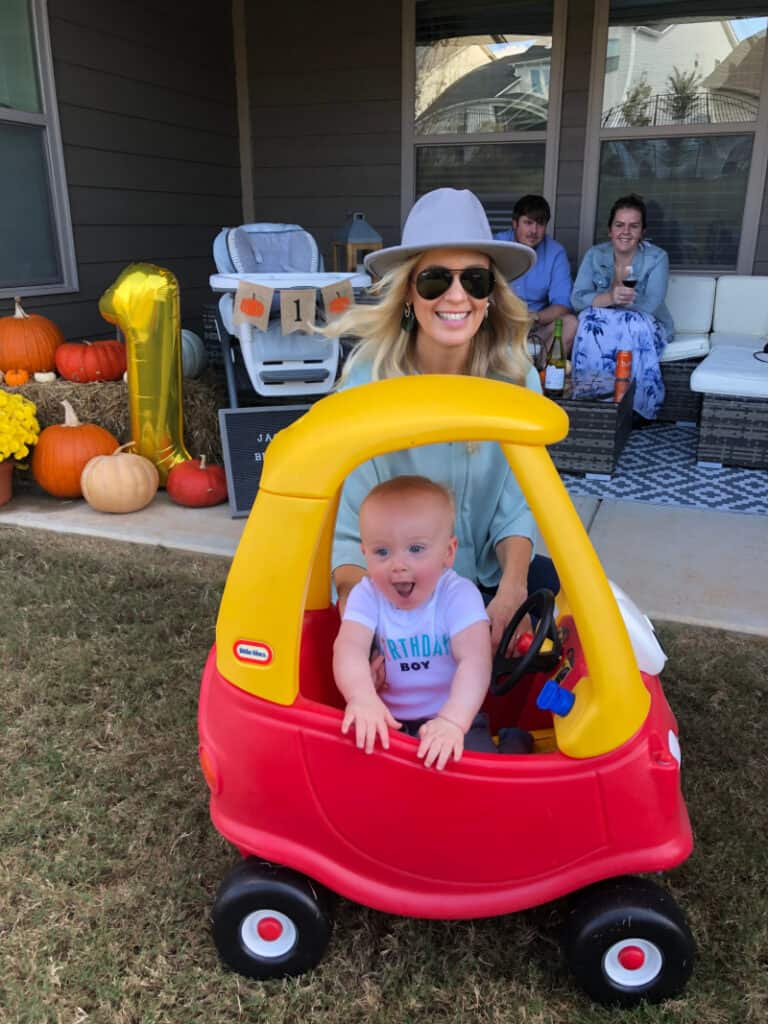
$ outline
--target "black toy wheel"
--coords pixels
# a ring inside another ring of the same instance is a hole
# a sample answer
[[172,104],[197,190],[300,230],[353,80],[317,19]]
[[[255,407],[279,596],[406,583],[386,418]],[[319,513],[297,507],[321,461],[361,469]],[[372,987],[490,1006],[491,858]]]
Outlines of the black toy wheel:
[[634,1006],[644,1000],[655,1004],[675,995],[684,988],[693,967],[695,944],[682,912],[669,894],[654,882],[642,878],[622,877],[592,886],[577,895],[570,910],[563,943],[566,959],[578,983],[594,1000],[605,1005]]
[[288,869],[275,866],[254,858],[247,858],[235,867],[219,888],[212,912],[213,937],[222,960],[235,971],[248,977],[263,980],[301,974],[312,968],[321,960],[329,941],[332,929],[332,920],[329,914],[327,892],[307,878]]
[[[527,672],[551,669],[557,665],[561,656],[561,643],[554,617],[555,597],[551,591],[542,589],[530,595],[515,613],[505,630],[492,663],[492,679],[489,691],[495,696],[505,695]],[[506,658],[506,650],[515,632],[525,616],[532,612],[538,616],[531,645],[523,655]],[[542,645],[548,637],[552,643],[552,650],[546,654],[540,654]]]

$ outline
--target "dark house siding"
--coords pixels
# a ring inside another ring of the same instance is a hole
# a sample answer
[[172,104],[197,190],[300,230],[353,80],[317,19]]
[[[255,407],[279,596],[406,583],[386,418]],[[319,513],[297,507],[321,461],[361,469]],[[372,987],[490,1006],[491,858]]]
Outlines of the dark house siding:
[[126,5],[114,0],[49,0],[48,6],[55,79],[80,285],[80,292],[30,300],[27,305],[53,318],[69,338],[94,337],[112,330],[98,314],[98,298],[129,262],[148,261],[167,267],[179,278],[183,325],[199,330],[201,305],[209,297],[208,278],[213,269],[212,240],[221,226],[242,220],[232,29],[229,3],[218,4],[214,13],[209,0],[168,0],[163,4],[141,0]]
[[349,0],[329,6],[304,2],[289,9],[279,4],[248,4],[246,33],[253,147],[254,220],[297,223],[314,234],[330,270],[332,244],[350,211],[361,210],[390,245],[398,239],[400,227],[401,65],[400,7],[393,4],[367,14]]

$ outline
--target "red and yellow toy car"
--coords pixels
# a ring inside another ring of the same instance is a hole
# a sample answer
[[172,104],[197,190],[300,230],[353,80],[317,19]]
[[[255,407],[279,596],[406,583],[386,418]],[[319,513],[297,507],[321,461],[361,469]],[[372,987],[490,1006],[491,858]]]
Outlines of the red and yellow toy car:
[[[320,961],[331,934],[329,890],[381,911],[418,917],[452,919],[506,914],[573,894],[564,943],[566,958],[579,984],[597,1001],[626,1005],[663,999],[681,990],[691,971],[694,945],[683,915],[662,886],[634,874],[661,871],[681,863],[693,849],[690,825],[681,791],[678,729],[657,677],[665,660],[649,622],[608,580],[545,447],[565,436],[568,418],[557,405],[523,388],[476,378],[415,376],[374,383],[325,398],[270,443],[259,491],[227,579],[212,650],[203,673],[199,710],[200,762],[209,787],[212,823],[244,856],[219,889],[213,912],[214,939],[224,962],[244,975],[263,979],[304,972]],[[545,597],[531,650],[508,666],[485,704],[493,728],[512,725],[532,731],[536,745],[530,755],[468,753],[439,773],[416,759],[417,740],[392,733],[389,750],[365,756],[340,729],[342,701],[334,685],[331,662],[338,615],[330,593],[330,548],[340,487],[355,465],[384,452],[434,442],[498,440],[531,508],[562,581],[555,623]]]

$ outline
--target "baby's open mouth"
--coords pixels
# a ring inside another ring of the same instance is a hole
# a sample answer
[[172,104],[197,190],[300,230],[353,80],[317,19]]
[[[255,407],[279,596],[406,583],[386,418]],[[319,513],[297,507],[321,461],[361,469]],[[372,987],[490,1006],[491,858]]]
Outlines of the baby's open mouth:
[[413,590],[414,586],[414,582],[401,582],[392,584],[397,593],[402,597],[409,597]]

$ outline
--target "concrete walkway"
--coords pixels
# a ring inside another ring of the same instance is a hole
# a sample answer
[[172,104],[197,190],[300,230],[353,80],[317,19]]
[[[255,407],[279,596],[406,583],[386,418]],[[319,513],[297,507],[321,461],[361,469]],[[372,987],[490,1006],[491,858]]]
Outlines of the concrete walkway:
[[[653,621],[674,621],[768,636],[768,517],[580,497],[573,500],[609,577],[623,588]],[[231,519],[228,504],[206,509],[186,509],[173,504],[162,491],[146,510],[123,516],[94,512],[84,501],[61,501],[45,496],[21,494],[0,509],[0,524],[36,528],[181,549],[230,558],[234,552],[246,519]]]

